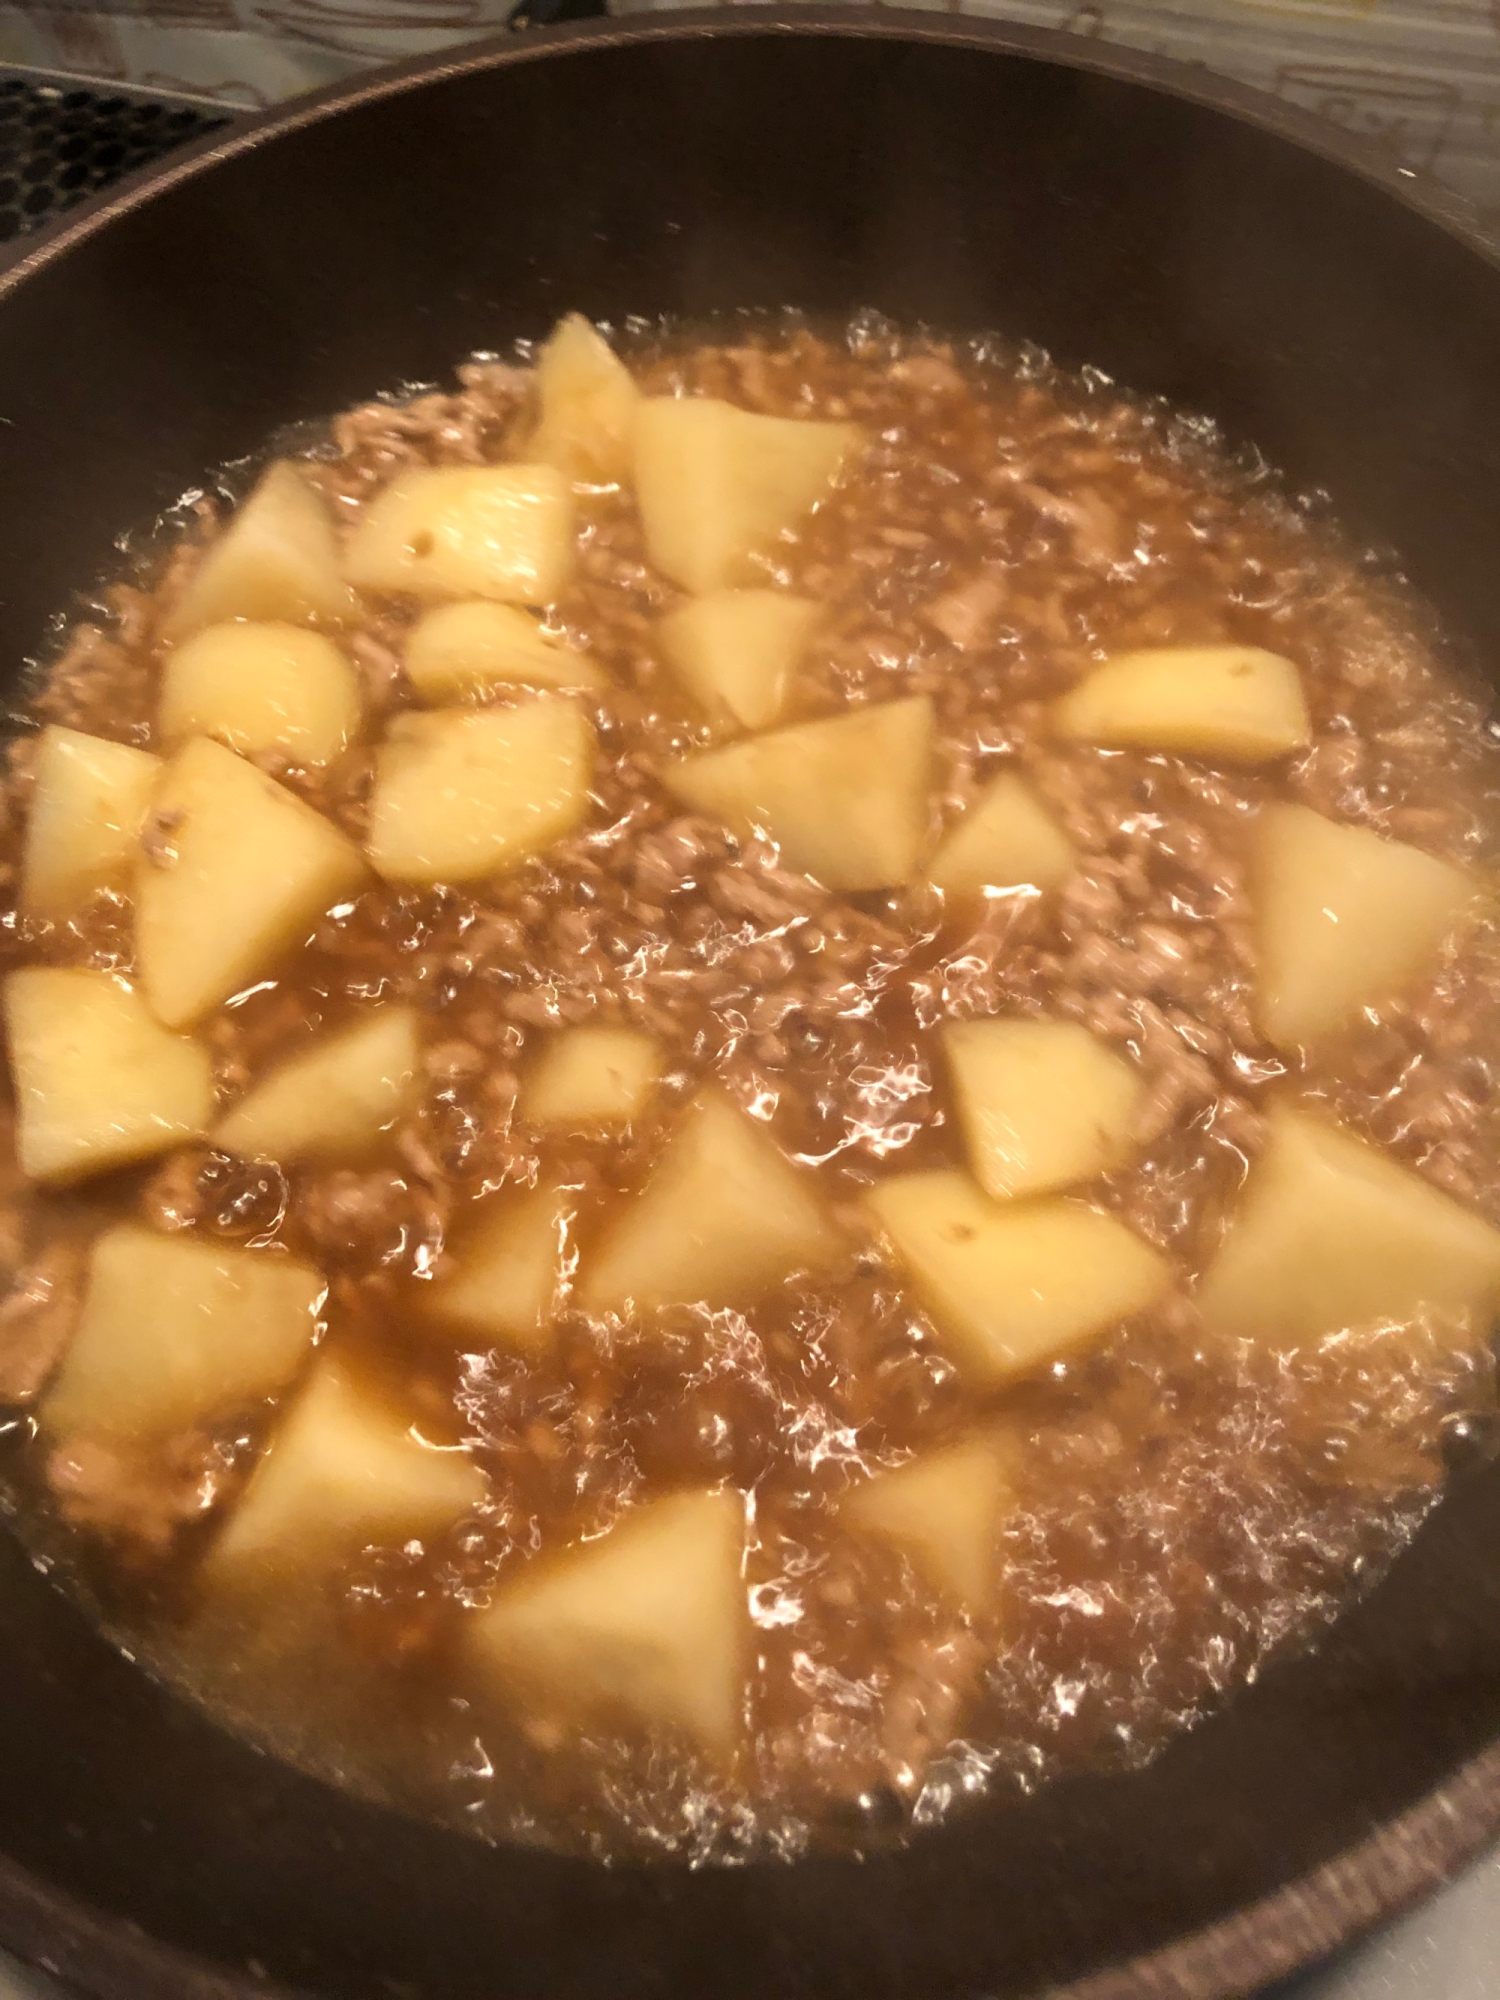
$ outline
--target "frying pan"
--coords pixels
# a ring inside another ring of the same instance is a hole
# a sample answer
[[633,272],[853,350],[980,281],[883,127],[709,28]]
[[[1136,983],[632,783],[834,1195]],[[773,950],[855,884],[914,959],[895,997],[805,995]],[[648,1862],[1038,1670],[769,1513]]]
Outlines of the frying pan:
[[[78,216],[0,276],[0,664],[14,678],[75,590],[111,564],[114,537],[274,431],[542,330],[565,308],[605,318],[796,304],[820,314],[873,305],[900,322],[1007,332],[1219,420],[1232,440],[1254,440],[1300,489],[1324,488],[1355,532],[1393,550],[1483,663],[1500,662],[1500,258],[1459,209],[1320,124],[1206,75],[1076,38],[921,14],[753,10],[519,35],[339,88],[201,146]],[[896,1855],[720,1870],[596,1866],[521,1848],[492,1850],[361,1804],[233,1741],[109,1649],[0,1531],[0,1939],[109,2000],[231,2000],[283,1990],[361,2000],[989,2000],[1230,1996],[1293,1968],[1426,1888],[1500,1826],[1500,1468],[1464,1471],[1409,1551],[1313,1652],[1286,1660],[1138,1774],[1076,1778],[970,1811]]]

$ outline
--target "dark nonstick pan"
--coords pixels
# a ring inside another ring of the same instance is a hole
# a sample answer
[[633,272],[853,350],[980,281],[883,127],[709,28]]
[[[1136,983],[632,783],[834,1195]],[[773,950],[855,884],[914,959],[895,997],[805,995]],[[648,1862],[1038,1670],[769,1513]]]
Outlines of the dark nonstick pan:
[[[1483,663],[1500,661],[1500,261],[1476,231],[1322,126],[1200,74],[1075,39],[921,16],[755,11],[523,36],[341,89],[199,148],[75,219],[0,278],[0,667],[15,678],[75,589],[111,563],[113,537],[282,426],[448,370],[463,353],[539,333],[565,307],[608,318],[795,304],[825,314],[873,305],[898,320],[1019,335],[1217,419],[1402,560]],[[1287,1661],[1136,1776],[1074,1780],[974,1812],[890,1858],[684,1873],[489,1850],[355,1803],[230,1740],[110,1651],[0,1533],[0,1938],[110,2000],[200,2000],[284,1990],[360,2000],[905,2000],[1229,1996],[1284,1972],[1419,1892],[1500,1826],[1500,1468],[1468,1470],[1395,1571],[1308,1656]]]

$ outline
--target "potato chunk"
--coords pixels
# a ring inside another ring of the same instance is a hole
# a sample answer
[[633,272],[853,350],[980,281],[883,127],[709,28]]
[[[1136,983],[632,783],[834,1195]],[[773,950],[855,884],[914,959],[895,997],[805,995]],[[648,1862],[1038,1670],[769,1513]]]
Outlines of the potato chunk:
[[336,1356],[320,1357],[209,1553],[204,1575],[210,1587],[254,1573],[281,1572],[323,1565],[366,1544],[403,1542],[440,1533],[483,1499],[488,1483],[464,1450],[425,1443],[414,1427],[356,1382]]
[[1035,1368],[1154,1303],[1171,1287],[1171,1274],[1163,1258],[1111,1216],[1077,1202],[1056,1200],[997,1205],[960,1171],[940,1170],[898,1176],[872,1189],[868,1205],[962,1367],[979,1385],[995,1384]]
[[563,1031],[550,1042],[524,1084],[520,1100],[521,1115],[535,1124],[579,1132],[628,1124],[643,1112],[654,1091],[664,1065],[661,1049],[652,1037],[634,1030],[580,1025]]
[[214,1130],[214,1145],[245,1158],[288,1164],[305,1159],[358,1160],[396,1122],[413,1098],[418,1060],[417,1018],[413,1008],[390,1005],[373,1008],[348,1029],[320,1037],[310,1048],[280,1064],[246,1093]]
[[894,1470],[879,1473],[855,1487],[842,1502],[842,1517],[857,1529],[898,1546],[932,1584],[970,1610],[985,1611],[993,1604],[997,1582],[997,1537],[1012,1493],[998,1440],[979,1436],[917,1456]]
[[1311,725],[1297,668],[1285,658],[1251,646],[1210,645],[1165,647],[1121,654],[1099,666],[1055,705],[1054,720],[1063,735],[1107,746],[1180,753],[1233,764],[1252,765],[1282,757],[1311,741]]
[[397,717],[379,754],[369,814],[368,850],[374,866],[387,880],[455,883],[492,875],[550,844],[577,825],[587,809],[594,733],[578,705],[564,698],[537,697],[511,708],[490,710],[451,709]]
[[501,1194],[471,1231],[454,1248],[455,1270],[431,1286],[427,1308],[436,1319],[465,1333],[500,1342],[526,1353],[537,1354],[549,1345],[554,1318],[564,1290],[564,1264],[574,1226],[577,1199],[572,1192],[551,1182],[534,1190]]
[[136,991],[111,974],[79,969],[30,968],[12,973],[5,982],[5,1013],[18,1106],[18,1151],[22,1170],[30,1179],[57,1184],[159,1153],[201,1134],[212,1117],[214,1097],[210,1056],[195,1042],[160,1025]]
[[853,424],[807,421],[752,414],[711,398],[666,398],[643,399],[634,426],[635,486],[650,559],[666,576],[697,594],[746,580],[749,557],[796,527],[828,493],[865,444],[862,432]]
[[551,465],[508,465],[419,469],[401,473],[369,504],[346,553],[346,575],[358,588],[383,593],[404,593],[428,600],[481,597],[517,604],[545,605],[556,597],[573,561],[573,509],[569,481]]
[[333,760],[357,737],[361,721],[360,685],[352,665],[324,635],[285,623],[222,623],[204,628],[169,653],[163,674],[158,726],[162,738],[171,744],[193,735],[208,735],[245,755],[281,750],[296,765],[315,768]]
[[404,660],[407,676],[422,699],[435,702],[480,699],[498,688],[518,685],[544,689],[603,691],[610,686],[609,677],[601,669],[559,641],[548,637],[535,617],[514,607],[480,599],[434,607],[419,620],[407,639]]
[[1240,1206],[1202,1283],[1198,1303],[1206,1322],[1219,1332],[1293,1350],[1340,1331],[1411,1321],[1426,1309],[1481,1325],[1500,1303],[1500,1231],[1373,1147],[1333,1124],[1283,1105],[1273,1111],[1266,1148],[1252,1169]]
[[642,397],[632,377],[601,334],[581,315],[572,312],[559,321],[536,364],[541,417],[528,449],[532,459],[554,466],[572,480],[600,484],[616,484],[628,474],[636,415]]
[[1051,1192],[1095,1177],[1124,1163],[1132,1154],[1131,1125],[1146,1093],[1133,1067],[1084,1028],[1072,1022],[1008,1019],[948,1025],[942,1038],[973,1174],[987,1193],[998,1199]]
[[22,865],[21,906],[29,914],[55,919],[67,917],[99,889],[123,887],[128,883],[137,839],[161,765],[159,758],[133,748],[53,724],[42,730],[33,767],[34,783]]
[[1291,1051],[1349,1022],[1362,1009],[1391,997],[1431,966],[1445,937],[1458,925],[1475,892],[1467,873],[1406,844],[1383,839],[1367,829],[1335,822],[1300,804],[1272,803],[1263,808],[1256,826],[1251,883],[1259,943],[1258,1010],[1261,1027],[1275,1046]]
[[837,1260],[843,1246],[813,1189],[762,1128],[715,1090],[700,1095],[679,1125],[644,1190],[628,1204],[585,1265],[578,1297],[585,1310],[596,1314],[698,1303],[712,1307],[743,1304],[797,1269],[823,1267]]
[[211,545],[165,627],[165,635],[175,641],[207,625],[237,619],[339,624],[350,621],[358,609],[341,571],[332,522],[323,501],[291,463],[274,463],[233,517],[226,532]]
[[359,891],[369,878],[358,851],[330,821],[228,749],[208,739],[194,738],[168,763],[157,786],[135,873],[136,936],[141,982],[154,1012],[171,1027],[186,1027],[249,982],[264,976],[330,907]]
[[286,1388],[311,1348],[326,1284],[316,1269],[273,1251],[252,1251],[126,1224],[109,1229],[93,1246],[80,1324],[40,1415],[45,1433],[127,1439],[160,1437],[233,1415]]
[[1006,771],[987,785],[963,819],[947,834],[928,866],[928,878],[951,900],[978,899],[987,890],[1033,885],[1042,892],[1060,886],[1074,871],[1077,854],[1065,833],[1025,780]]
[[539,1560],[470,1621],[467,1652],[477,1671],[545,1714],[598,1723],[636,1723],[684,1737],[713,1758],[730,1756],[743,1728],[749,1630],[743,1575],[744,1505],[738,1492],[693,1490],[638,1507],[603,1538]]
[[692,809],[717,817],[743,833],[758,828],[776,842],[784,865],[812,876],[831,889],[857,891],[899,886],[916,874],[927,830],[932,734],[932,707],[925,697],[885,704],[806,724],[681,760],[663,773],[667,788]]
[[822,614],[819,606],[804,598],[766,589],[727,589],[708,593],[680,607],[658,625],[661,652],[678,681],[720,728],[765,730],[780,719],[785,707],[794,670]]

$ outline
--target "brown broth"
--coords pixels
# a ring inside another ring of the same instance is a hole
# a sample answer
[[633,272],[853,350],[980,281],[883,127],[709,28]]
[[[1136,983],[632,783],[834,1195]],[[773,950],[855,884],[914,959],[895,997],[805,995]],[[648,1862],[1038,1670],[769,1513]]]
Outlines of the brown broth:
[[[1044,1010],[1081,1021],[1132,1057],[1152,1089],[1151,1135],[1140,1158],[1092,1191],[1194,1279],[1260,1145],[1270,1087],[1318,1102],[1490,1218],[1500,1220],[1500,950],[1491,924],[1454,946],[1434,975],[1295,1066],[1260,1039],[1248,1007],[1255,956],[1244,879],[1245,831],[1261,800],[1288,796],[1459,861],[1495,866],[1500,761],[1481,706],[1424,608],[1208,427],[993,345],[905,340],[870,318],[833,340],[789,324],[700,341],[639,339],[630,362],[645,387],[716,393],[752,410],[858,418],[876,439],[861,469],[767,565],[769,577],[828,606],[788,720],[921,691],[940,717],[935,834],[1003,764],[1027,773],[1083,853],[1078,875],[1055,896],[1002,895],[967,917],[924,889],[842,898],[779,869],[772,851],[676,813],[655,774],[708,736],[653,657],[650,627],[679,597],[648,565],[630,497],[602,490],[584,498],[580,563],[550,622],[611,672],[594,808],[584,828],[500,880],[463,891],[374,888],[326,918],[298,956],[205,1023],[222,1097],[373,998],[414,1000],[423,1013],[424,1095],[383,1152],[353,1169],[253,1169],[200,1148],[60,1198],[28,1193],[6,1155],[2,1247],[16,1286],[0,1310],[0,1381],[20,1408],[36,1389],[38,1323],[63,1338],[83,1245],[109,1214],[296,1251],[329,1275],[328,1341],[433,1439],[465,1443],[491,1476],[490,1498],[446,1538],[366,1552],[337,1573],[248,1606],[203,1605],[193,1568],[270,1422],[268,1413],[49,1497],[42,1451],[21,1426],[12,1471],[26,1533],[123,1645],[244,1733],[354,1789],[487,1836],[703,1859],[885,1842],[995,1784],[1032,1786],[1067,1768],[1133,1765],[1327,1620],[1387,1564],[1438,1495],[1448,1446],[1485,1438],[1496,1402],[1488,1351],[1441,1328],[1391,1330],[1288,1357],[1209,1337],[1183,1296],[996,1395],[976,1396],[873,1245],[856,1203],[880,1174],[962,1158],[934,1037],[941,1020]],[[744,1312],[673,1309],[642,1329],[565,1315],[544,1361],[464,1346],[426,1310],[430,1285],[486,1198],[555,1175],[581,1193],[580,1248],[645,1179],[675,1111],[714,1077],[816,1177],[858,1250],[838,1281],[791,1280]],[[756,1634],[748,1745],[732,1777],[630,1732],[558,1734],[465,1678],[461,1624],[522,1566],[664,1490],[726,1481],[754,1497],[747,1583]],[[1047,736],[1044,705],[1104,651],[1213,640],[1263,645],[1298,661],[1315,720],[1312,748],[1264,773],[1071,745]],[[842,1528],[837,1503],[859,1477],[983,1417],[1003,1419],[1017,1466],[997,1613],[967,1618],[933,1595],[906,1562]],[[168,533],[150,578],[110,590],[107,616],[75,627],[33,706],[36,717],[150,746],[162,623],[219,519],[209,501]],[[397,469],[506,455],[526,425],[526,373],[477,361],[456,392],[369,406],[340,419],[307,468],[346,523]],[[516,1115],[518,1080],[548,1027],[585,1020],[641,1025],[667,1040],[670,1066],[653,1113],[619,1140],[544,1139]],[[4,961],[130,968],[129,907],[105,896],[66,926],[3,918]],[[415,607],[382,600],[349,641],[374,715],[411,705],[398,654]],[[363,827],[371,754],[357,748],[324,775],[270,768],[357,836]],[[12,884],[26,815],[28,738],[13,751],[3,860]]]

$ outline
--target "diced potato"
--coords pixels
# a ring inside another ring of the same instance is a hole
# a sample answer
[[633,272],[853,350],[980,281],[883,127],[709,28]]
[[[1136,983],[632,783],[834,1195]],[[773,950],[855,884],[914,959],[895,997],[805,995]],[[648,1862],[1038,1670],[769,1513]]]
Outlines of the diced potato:
[[1409,845],[1384,839],[1364,828],[1338,823],[1300,804],[1271,803],[1262,810],[1256,827],[1251,886],[1258,928],[1260,1025],[1274,1045],[1291,1051],[1345,1024],[1363,1009],[1393,996],[1433,964],[1444,938],[1455,929],[1474,897],[1474,886],[1466,873]]
[[627,1124],[642,1114],[654,1091],[664,1065],[661,1049],[653,1038],[637,1031],[600,1026],[578,1026],[561,1031],[549,1044],[526,1080],[520,1098],[521,1115],[534,1124],[576,1131]]
[[478,1224],[454,1249],[455,1271],[431,1285],[427,1309],[439,1320],[469,1335],[499,1341],[526,1353],[541,1353],[549,1343],[554,1319],[564,1288],[564,1267],[577,1208],[573,1193],[555,1184],[545,1183],[535,1190],[501,1195]]
[[336,1357],[319,1358],[208,1555],[204,1577],[211,1588],[246,1575],[319,1566],[368,1544],[399,1543],[440,1533],[483,1499],[488,1485],[482,1472],[461,1448],[436,1447],[356,1381]]
[[244,755],[281,750],[297,765],[316,768],[333,760],[357,737],[361,719],[360,683],[350,662],[326,636],[290,624],[241,622],[208,626],[170,651],[164,669],[157,727],[163,739],[171,744],[193,735],[211,736]]
[[1222,1246],[1205,1275],[1197,1302],[1207,1323],[1219,1332],[1293,1350],[1339,1331],[1412,1321],[1425,1309],[1481,1327],[1500,1303],[1500,1230],[1437,1190],[1430,1183],[1340,1127],[1282,1104],[1272,1114],[1267,1146],[1254,1166]]
[[807,599],[765,589],[715,590],[686,604],[665,618],[657,629],[664,660],[686,690],[722,728],[762,730],[777,722],[784,711],[794,670],[822,614],[819,606]]
[[53,724],[42,731],[34,764],[34,784],[22,866],[21,907],[29,914],[56,919],[66,917],[99,889],[124,887],[128,882],[137,839],[160,768],[160,759],[146,752]]
[[289,462],[273,464],[231,520],[226,531],[209,549],[166,625],[166,636],[178,640],[205,626],[234,619],[340,624],[353,620],[357,607],[342,573],[331,518],[321,498]]
[[743,1304],[798,1269],[823,1267],[838,1260],[843,1244],[810,1184],[784,1156],[766,1132],[715,1090],[700,1095],[676,1130],[644,1190],[628,1204],[584,1268],[578,1302],[590,1313],[645,1312],[670,1305],[699,1303],[711,1307]]
[[397,717],[379,754],[369,813],[368,852],[377,871],[388,880],[455,883],[492,875],[550,844],[579,823],[587,808],[594,738],[591,727],[577,704],[562,697],[536,697],[511,708],[487,710],[453,709]]
[[972,1172],[986,1192],[997,1200],[1051,1192],[1090,1179],[1124,1163],[1134,1151],[1130,1128],[1145,1093],[1139,1076],[1128,1063],[1079,1024],[1063,1021],[995,1019],[946,1026],[943,1040]]
[[1257,764],[1281,757],[1310,742],[1311,726],[1298,671],[1289,660],[1258,648],[1228,645],[1166,647],[1121,654],[1099,666],[1055,705],[1054,720],[1062,734],[1101,745],[1180,753],[1233,764]]
[[541,420],[528,448],[531,458],[556,467],[574,481],[617,484],[629,470],[634,423],[642,395],[624,365],[596,329],[582,316],[573,312],[558,322],[536,365]]
[[413,1008],[391,1005],[374,1008],[351,1027],[319,1038],[309,1049],[277,1066],[245,1095],[220,1122],[213,1135],[215,1146],[245,1158],[274,1161],[284,1165],[310,1158],[341,1160],[358,1159],[396,1122],[413,1097],[418,1061],[417,1019]]
[[573,505],[568,480],[551,465],[507,465],[423,468],[401,473],[368,506],[346,553],[346,575],[360,589],[437,600],[478,597],[539,606],[552,602],[571,569],[573,557]]
[[783,865],[814,877],[832,890],[859,891],[900,886],[916,873],[926,838],[931,770],[932,712],[925,696],[866,708],[827,720],[798,725],[742,743],[688,757],[664,771],[666,787],[690,808],[719,818],[743,833],[757,827],[778,844]]
[[878,1474],[855,1487],[842,1503],[843,1518],[862,1531],[897,1545],[931,1583],[966,1607],[981,1612],[993,1604],[997,1581],[997,1537],[1012,1494],[999,1441],[990,1437],[978,1437],[916,1456],[896,1469]]
[[18,1106],[18,1150],[21,1169],[29,1179],[58,1183],[159,1153],[202,1134],[213,1115],[214,1094],[210,1058],[195,1041],[161,1026],[136,991],[111,974],[81,969],[33,968],[13,972],[5,981],[5,1013]]
[[609,677],[601,669],[559,641],[548,637],[535,617],[514,607],[480,599],[438,606],[421,617],[407,639],[404,660],[407,676],[422,699],[435,702],[479,699],[498,688],[518,685],[546,689],[601,691],[610,687]]
[[1076,853],[1067,835],[1024,780],[1006,771],[989,783],[963,819],[947,834],[927,868],[928,877],[950,900],[978,899],[987,890],[1030,885],[1044,891],[1058,887],[1075,871]]
[[191,739],[165,767],[154,795],[135,875],[137,952],[142,986],[157,1017],[172,1027],[186,1027],[246,984],[265,975],[329,908],[364,888],[368,873],[358,851],[330,821],[231,751],[206,738]]
[[745,581],[749,572],[748,558],[797,526],[828,493],[865,444],[863,434],[856,425],[780,418],[749,413],[712,398],[664,398],[643,399],[634,426],[635,485],[649,555],[657,569],[696,594]]
[[963,1172],[939,1170],[896,1176],[871,1190],[869,1206],[961,1366],[978,1384],[995,1385],[1066,1353],[1113,1324],[1147,1309],[1168,1291],[1173,1280],[1165,1260],[1113,1217],[1075,1201],[1055,1200],[996,1205]]
[[317,1270],[275,1251],[254,1251],[125,1224],[109,1229],[93,1246],[80,1324],[40,1415],[45,1434],[127,1439],[160,1438],[232,1415],[284,1390],[310,1352],[326,1287]]
[[744,1504],[735,1492],[694,1490],[640,1506],[602,1538],[539,1560],[470,1621],[467,1652],[477,1671],[535,1709],[591,1722],[632,1722],[683,1736],[714,1758],[730,1756],[743,1729],[749,1629],[743,1580]]

